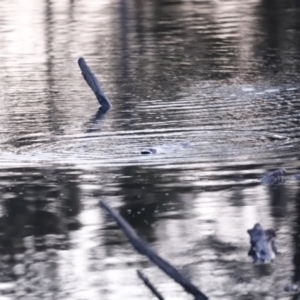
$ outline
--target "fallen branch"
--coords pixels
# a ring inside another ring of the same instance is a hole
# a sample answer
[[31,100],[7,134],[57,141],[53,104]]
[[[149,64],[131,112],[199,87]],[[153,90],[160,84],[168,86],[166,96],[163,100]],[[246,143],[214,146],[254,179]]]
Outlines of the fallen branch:
[[134,230],[116,211],[103,201],[100,201],[99,204],[103,209],[105,209],[121,228],[124,233],[127,237],[129,241],[136,250],[143,255],[147,256],[151,261],[155,264],[169,276],[184,288],[188,293],[192,294],[195,298],[195,300],[204,300],[208,299],[203,293],[186,278],[174,267],[169,263],[163,259],[150,248],[145,241],[144,241],[138,236]]
[[78,59],[78,64],[82,72],[82,74],[87,83],[90,87],[96,96],[103,110],[105,111],[109,110],[112,106],[108,99],[107,98],[104,94],[96,77],[91,71],[90,69],[83,58],[82,57]]
[[137,272],[138,276],[151,291],[158,299],[163,300],[165,299],[163,297],[152,284],[147,277],[145,277],[141,271],[137,270]]

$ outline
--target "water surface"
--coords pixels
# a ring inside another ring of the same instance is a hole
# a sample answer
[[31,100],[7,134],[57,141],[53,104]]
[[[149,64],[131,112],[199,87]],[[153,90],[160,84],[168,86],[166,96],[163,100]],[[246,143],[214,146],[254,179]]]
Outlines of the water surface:
[[[138,279],[135,270],[141,268],[167,299],[191,299],[186,293],[143,257],[136,253],[121,232],[97,205],[99,199],[103,199],[118,211],[155,250],[170,261],[211,299],[297,299],[298,295],[283,291],[286,284],[299,279],[299,247],[300,201],[299,183],[291,177],[300,173],[299,150],[300,98],[299,5],[291,1],[183,1],[80,1],[21,1],[0,2],[1,71],[0,76],[0,179],[2,205],[0,209],[0,299],[149,299],[153,296]],[[280,253],[273,264],[255,266],[247,255],[250,246],[247,232],[258,221],[265,228],[278,228],[277,244]],[[77,61],[80,56],[84,57],[98,79],[114,107],[103,118],[96,120],[99,104],[81,76]],[[272,187],[259,184],[258,179],[270,171],[285,166],[288,179],[283,186]],[[142,149],[171,144],[171,150],[155,155],[140,155]],[[182,143],[189,143],[189,148],[176,147]]]

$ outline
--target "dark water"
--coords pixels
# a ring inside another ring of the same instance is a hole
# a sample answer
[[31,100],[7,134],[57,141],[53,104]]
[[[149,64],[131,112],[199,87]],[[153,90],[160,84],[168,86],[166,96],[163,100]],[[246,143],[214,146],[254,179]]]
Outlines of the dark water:
[[[97,205],[99,199],[103,199],[118,211],[154,249],[178,268],[211,299],[298,299],[298,294],[283,291],[286,284],[299,279],[300,273],[300,195],[299,182],[290,178],[300,172],[299,150],[300,142],[300,6],[297,1],[166,1],[103,1],[39,1],[4,0],[0,4],[1,69],[0,74],[0,183],[1,190],[0,245],[0,299],[151,299],[151,294],[136,276],[135,269],[142,269],[167,299],[191,299],[184,291],[144,258],[135,252],[121,232]],[[279,254],[273,264],[253,265],[247,254],[250,246],[247,231],[258,221],[265,228],[278,228],[277,242]],[[81,76],[76,60],[84,56],[114,106],[104,119],[94,122],[99,104]],[[273,187],[259,184],[258,180],[266,173],[280,167],[286,167],[288,179],[284,185]],[[173,149],[151,156],[139,155],[143,148],[172,144]],[[177,145],[188,142],[191,146],[182,150]]]

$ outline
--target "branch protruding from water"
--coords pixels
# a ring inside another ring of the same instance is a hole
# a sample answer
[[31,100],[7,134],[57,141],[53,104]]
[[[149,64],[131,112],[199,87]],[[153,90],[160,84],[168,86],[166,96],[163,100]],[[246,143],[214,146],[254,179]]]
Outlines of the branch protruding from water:
[[92,90],[96,96],[98,100],[99,103],[104,111],[108,111],[112,106],[108,99],[107,98],[104,94],[96,77],[91,71],[87,64],[86,63],[84,58],[80,57],[78,61],[78,64],[82,72],[82,74],[85,80]]

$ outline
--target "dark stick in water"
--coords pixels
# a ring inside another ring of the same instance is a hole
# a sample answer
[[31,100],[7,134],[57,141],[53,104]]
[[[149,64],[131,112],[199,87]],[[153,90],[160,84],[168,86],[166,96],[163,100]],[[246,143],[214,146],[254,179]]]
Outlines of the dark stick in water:
[[112,106],[108,99],[107,98],[104,94],[96,77],[91,71],[84,59],[85,58],[80,57],[78,61],[78,64],[82,72],[82,74],[87,83],[90,87],[96,96],[103,110],[105,111],[109,110]]
[[146,256],[155,264],[169,276],[175,280],[179,284],[189,293],[195,297],[195,300],[204,300],[208,299],[203,293],[186,278],[174,267],[169,263],[163,259],[150,248],[147,243],[140,238],[133,229],[116,211],[103,201],[99,201],[99,205],[108,212],[108,213],[115,221],[119,225],[133,247],[141,254]]
[[137,272],[138,276],[151,291],[158,299],[163,300],[165,299],[163,297],[152,284],[147,277],[145,277],[143,273],[141,271],[137,270]]

